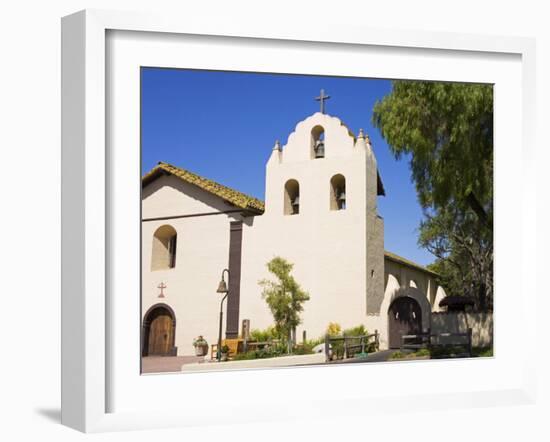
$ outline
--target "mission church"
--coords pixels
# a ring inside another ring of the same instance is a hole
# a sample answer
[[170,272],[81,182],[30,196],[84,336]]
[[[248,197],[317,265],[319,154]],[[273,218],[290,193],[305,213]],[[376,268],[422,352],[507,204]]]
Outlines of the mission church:
[[364,325],[371,333],[377,330],[380,335],[380,349],[400,347],[401,335],[429,329],[432,311],[436,311],[445,291],[436,284],[436,274],[424,267],[384,249],[384,221],[377,211],[377,199],[386,195],[369,137],[360,129],[356,136],[339,118],[324,113],[324,92],[320,95],[321,110],[298,123],[283,147],[277,140],[266,165],[265,202],[179,167],[161,162],[142,178],[142,355],[193,355],[193,339],[201,335],[211,344],[217,344],[221,295],[216,290],[223,270],[228,283],[228,295],[224,312],[223,337],[238,338],[243,320],[248,320],[251,329],[263,329],[273,324],[271,312],[261,294],[260,279],[274,279],[265,266],[276,255],[294,264],[292,275],[311,298],[305,302],[297,337],[305,331],[309,339],[323,336],[329,323],[337,323],[346,328]]

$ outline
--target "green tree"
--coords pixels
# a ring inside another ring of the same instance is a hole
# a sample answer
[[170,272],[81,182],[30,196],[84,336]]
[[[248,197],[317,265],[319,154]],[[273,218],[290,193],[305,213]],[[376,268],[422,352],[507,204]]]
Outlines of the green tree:
[[412,176],[422,208],[443,208],[449,204],[465,205],[475,212],[486,227],[492,228],[493,160],[493,87],[489,85],[412,81],[393,81],[391,93],[375,104],[373,112],[373,123],[382,133],[397,160],[409,153]]
[[437,259],[429,268],[439,274],[439,284],[446,288],[447,295],[467,295],[477,299],[477,304],[480,310],[492,309],[493,301],[493,249],[492,230],[486,228],[479,221],[474,213],[470,210],[463,211],[450,205],[446,209],[442,209],[433,214],[426,214],[420,226],[420,233],[418,243],[432,253]]
[[405,156],[409,159],[412,179],[415,184],[419,201],[424,211],[424,219],[420,225],[419,244],[431,252],[437,259],[432,268],[441,274],[441,284],[451,293],[472,295],[477,299],[479,308],[485,310],[492,307],[493,249],[493,89],[491,85],[412,81],[393,81],[391,93],[376,103],[373,112],[373,123],[381,132],[397,160]]
[[280,257],[276,257],[267,263],[268,270],[276,277],[276,281],[264,279],[259,281],[259,285],[263,288],[262,295],[269,307],[274,319],[275,325],[275,330],[279,336],[287,341],[289,346],[295,333],[296,328],[301,322],[300,314],[303,310],[303,303],[310,299],[309,294],[301,289],[299,285],[291,274],[293,268],[293,264]]

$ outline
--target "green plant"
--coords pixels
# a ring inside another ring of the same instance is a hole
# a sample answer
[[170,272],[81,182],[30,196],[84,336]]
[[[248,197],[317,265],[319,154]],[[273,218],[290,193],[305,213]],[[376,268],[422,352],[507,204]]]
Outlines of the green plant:
[[347,336],[364,336],[368,334],[368,332],[362,323],[361,325],[350,328],[343,331],[343,334]]
[[390,360],[397,359],[402,359],[406,356],[405,355],[403,352],[399,351],[396,351],[392,353],[389,358]]
[[493,355],[493,348],[491,347],[473,347],[472,350],[472,356],[479,357],[492,357]]
[[262,342],[266,342],[271,341],[275,339],[279,339],[280,338],[277,334],[273,326],[269,326],[264,330],[257,329],[253,329],[250,333],[250,337],[252,341]]
[[422,348],[415,352],[415,355],[418,357],[431,356],[431,351],[427,348]]
[[261,359],[275,357],[280,356],[286,353],[286,347],[282,345],[274,345],[267,348],[249,351],[244,353],[239,353],[234,356],[233,360],[244,360]]
[[325,336],[322,336],[315,339],[309,340],[307,341],[312,348],[320,344],[324,344],[325,342]]
[[335,335],[339,335],[341,331],[341,326],[337,323],[330,322],[327,327],[326,333],[329,335],[333,336]]
[[292,353],[298,355],[312,354],[313,353],[313,349],[317,344],[313,342],[315,341],[307,341],[306,339],[306,341],[300,344],[296,345],[293,349]]
[[259,285],[263,288],[262,295],[269,307],[274,319],[276,333],[285,339],[290,342],[291,334],[301,322],[300,314],[303,310],[303,303],[310,299],[309,294],[302,289],[291,274],[293,268],[293,264],[280,257],[276,257],[267,263],[268,270],[276,277],[277,281],[272,281],[264,279],[259,281]]
[[193,340],[193,346],[195,347],[204,346],[208,346],[208,342],[204,339],[202,335],[199,335],[198,337]]
[[221,350],[221,353],[229,353],[229,347],[227,345],[223,345],[220,350]]

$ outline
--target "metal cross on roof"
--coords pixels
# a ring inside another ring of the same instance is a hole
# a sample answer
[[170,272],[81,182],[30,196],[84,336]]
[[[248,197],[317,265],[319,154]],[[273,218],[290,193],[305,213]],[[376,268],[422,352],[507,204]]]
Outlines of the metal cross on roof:
[[320,101],[320,111],[323,115],[325,112],[325,100],[329,99],[331,97],[327,95],[325,95],[324,89],[321,89],[320,94],[321,95],[315,98],[316,101]]

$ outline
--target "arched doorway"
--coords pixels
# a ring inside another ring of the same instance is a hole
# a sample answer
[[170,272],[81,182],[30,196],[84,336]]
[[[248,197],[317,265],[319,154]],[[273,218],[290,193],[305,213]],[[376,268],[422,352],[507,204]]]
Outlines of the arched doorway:
[[151,307],[144,316],[143,325],[143,337],[142,356],[175,356],[177,353],[177,349],[175,346],[175,329],[176,321],[174,312],[167,304],[158,304]]
[[394,299],[388,310],[388,326],[389,348],[399,348],[401,345],[401,338],[403,335],[420,333],[422,332],[422,317],[421,308],[418,302],[411,297],[405,296],[401,296]]

